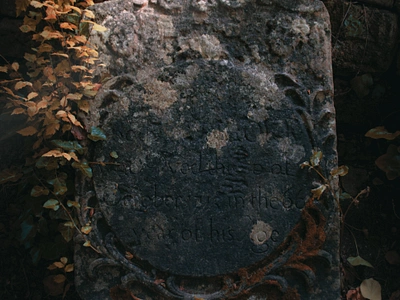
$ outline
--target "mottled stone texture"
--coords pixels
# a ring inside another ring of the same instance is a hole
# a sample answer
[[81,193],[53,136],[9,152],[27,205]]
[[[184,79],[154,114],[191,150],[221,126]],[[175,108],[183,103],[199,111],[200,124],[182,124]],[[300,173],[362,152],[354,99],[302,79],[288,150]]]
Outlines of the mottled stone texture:
[[[336,204],[328,191],[318,202],[310,199],[310,191],[320,179],[313,173],[298,166],[309,158],[313,150],[321,150],[324,154],[321,171],[326,177],[337,162],[332,83],[329,18],[322,2],[309,0],[297,1],[153,1],[142,7],[143,2],[123,0],[104,3],[94,8],[101,24],[110,30],[92,36],[91,42],[98,47],[103,68],[110,78],[103,86],[94,102],[86,125],[102,127],[108,140],[95,144],[88,159],[97,162],[93,167],[93,180],[78,180],[78,197],[81,204],[80,223],[94,226],[87,238],[100,254],[82,246],[82,237],[76,237],[76,285],[83,299],[109,299],[127,291],[142,299],[257,299],[282,299],[339,299],[338,244],[338,214]],[[337,183],[334,179],[331,183],[334,193]]]

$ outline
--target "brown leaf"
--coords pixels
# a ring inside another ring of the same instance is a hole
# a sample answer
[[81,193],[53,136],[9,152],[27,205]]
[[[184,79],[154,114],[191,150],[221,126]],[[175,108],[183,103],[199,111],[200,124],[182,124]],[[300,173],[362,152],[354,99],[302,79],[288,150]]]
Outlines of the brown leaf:
[[11,115],[18,114],[24,114],[26,113],[25,109],[21,108],[18,108],[14,109],[12,113],[11,114]]
[[32,126],[28,126],[28,127],[22,129],[16,132],[23,136],[30,136],[34,135],[38,132],[36,128]]
[[32,92],[28,94],[27,99],[30,100],[36,98],[39,94],[35,92]]
[[46,9],[46,17],[43,19],[47,21],[52,20],[57,20],[56,11],[54,7],[50,6],[49,5]]
[[24,81],[20,81],[16,83],[14,88],[15,90],[19,90],[27,86],[32,86],[32,84],[33,83]]
[[61,274],[57,274],[59,275],[55,275],[54,280],[53,278],[54,282],[58,283],[62,283],[65,282],[66,278],[65,275]]
[[54,39],[61,39],[65,37],[60,33],[61,32],[55,31],[45,30],[41,32],[40,35],[41,36],[47,40]]
[[60,24],[60,28],[69,30],[73,30],[77,29],[77,26],[71,23],[67,22],[63,22]]
[[385,254],[385,258],[388,263],[392,265],[400,265],[400,256],[397,251],[393,250],[390,251],[389,251]]
[[15,0],[16,10],[16,16],[18,16],[22,13],[20,12],[26,11],[26,10],[30,3],[30,0]]
[[43,281],[44,286],[46,293],[50,295],[51,296],[58,296],[62,294],[64,289],[64,282],[60,283],[57,283],[54,279],[56,275],[49,275],[51,276],[47,276]]

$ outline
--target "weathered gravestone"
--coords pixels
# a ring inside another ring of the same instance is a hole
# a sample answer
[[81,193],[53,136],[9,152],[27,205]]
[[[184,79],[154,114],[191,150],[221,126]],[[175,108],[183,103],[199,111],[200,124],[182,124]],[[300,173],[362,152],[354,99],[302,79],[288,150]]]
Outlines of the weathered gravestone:
[[82,245],[83,239],[77,238],[76,259],[76,282],[78,291],[84,299],[124,299],[131,294],[140,299],[232,299],[339,299],[338,248],[338,212],[334,199],[326,191],[319,201],[311,199],[311,191],[322,179],[308,169],[301,169],[299,164],[310,159],[313,150],[323,151],[322,172],[326,175],[336,165],[334,111],[332,100],[332,81],[329,19],[322,2],[312,0],[238,0],[189,0],[153,1],[137,7],[138,1],[121,0],[107,2],[93,7],[100,21],[109,31],[92,36],[92,43],[98,46],[101,62],[105,63],[111,79],[104,84],[92,106],[87,125],[102,127],[108,139],[96,143],[88,159],[97,162],[93,168],[93,179],[80,181],[81,222],[93,227],[87,238],[100,254]]

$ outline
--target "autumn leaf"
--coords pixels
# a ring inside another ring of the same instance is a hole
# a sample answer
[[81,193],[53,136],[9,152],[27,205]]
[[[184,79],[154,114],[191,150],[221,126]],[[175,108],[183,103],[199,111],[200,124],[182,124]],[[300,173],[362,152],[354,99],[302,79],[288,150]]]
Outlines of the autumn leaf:
[[25,109],[21,108],[17,108],[13,110],[11,114],[11,115],[20,114],[24,114],[26,113]]
[[28,126],[28,127],[22,129],[16,132],[23,136],[30,136],[34,135],[38,132],[36,128],[32,126]]
[[33,83],[24,81],[20,81],[16,83],[14,88],[15,90],[19,90],[27,86],[31,86],[32,88],[32,84]]
[[381,286],[378,281],[377,281],[373,279],[374,278],[364,279],[360,286],[362,296],[371,300],[380,300],[382,299],[381,292]]
[[67,206],[70,207],[80,208],[80,204],[76,201],[74,201],[68,200],[67,202]]
[[77,29],[77,26],[68,22],[63,22],[60,24],[60,28],[69,30],[73,30]]
[[388,140],[392,140],[399,136],[400,135],[400,131],[396,131],[395,133],[391,133],[386,130],[384,126],[379,126],[368,131],[365,135],[367,137],[373,138],[374,139],[378,139],[382,138]]
[[43,7],[44,4],[38,1],[32,0],[30,3],[30,5],[34,7],[35,8],[39,8]]
[[85,226],[81,228],[81,232],[85,234],[89,234],[91,232],[92,228],[91,226]]
[[59,39],[64,37],[60,32],[56,31],[53,31],[45,30],[41,32],[40,35],[41,36],[47,40],[54,39]]
[[41,186],[34,186],[31,191],[31,196],[34,197],[38,197],[43,195],[47,195],[49,194],[49,190],[48,189]]
[[100,32],[103,32],[108,30],[107,28],[92,21],[87,20],[83,20],[80,22],[84,23],[88,23],[93,25],[92,29]]
[[51,199],[47,201],[46,201],[43,206],[44,208],[51,209],[55,211],[57,211],[58,210],[60,206],[59,205],[59,201],[55,199]]
[[74,265],[73,264],[69,264],[65,266],[64,271],[68,273],[69,272],[75,271],[74,270]]
[[26,10],[30,3],[30,0],[15,0],[16,10],[16,15],[17,17],[22,13],[20,12],[26,11]]
[[361,265],[366,266],[373,268],[373,267],[370,263],[359,256],[355,257],[351,257],[347,258],[347,261],[353,266],[357,266]]
[[311,166],[316,167],[314,166],[319,166],[321,160],[323,155],[321,151],[318,151],[312,150],[312,155],[310,159]]
[[320,186],[316,188],[311,190],[314,200],[315,198],[319,200],[322,195],[323,194],[327,187],[326,185],[320,185]]
[[53,278],[54,282],[59,283],[61,283],[65,281],[66,279],[65,275],[61,274],[57,274],[59,275],[55,275],[54,280]]
[[19,180],[23,175],[23,173],[19,170],[16,168],[7,168],[9,169],[5,169],[0,172],[0,184],[3,184],[7,182],[15,182]]

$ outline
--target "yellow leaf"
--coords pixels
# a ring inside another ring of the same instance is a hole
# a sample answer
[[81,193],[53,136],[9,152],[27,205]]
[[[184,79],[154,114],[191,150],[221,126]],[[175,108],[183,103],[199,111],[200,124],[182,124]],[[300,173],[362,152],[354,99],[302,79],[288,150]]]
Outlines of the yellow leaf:
[[16,62],[14,62],[14,64],[13,62],[11,66],[14,71],[18,71],[19,67],[19,64]]
[[29,100],[33,99],[39,95],[39,94],[35,92],[32,92],[28,94],[27,99]]
[[85,16],[91,19],[95,19],[95,16],[93,12],[89,10],[86,9],[83,11]]
[[50,156],[58,157],[62,156],[62,152],[59,150],[51,150],[47,152],[42,155],[44,157],[52,157]]
[[32,0],[30,3],[30,5],[34,7],[35,8],[41,8],[43,5],[44,4],[38,1]]
[[17,108],[15,109],[14,109],[12,113],[11,114],[11,115],[18,114],[23,114],[27,113],[25,111],[25,109],[21,108]]
[[63,274],[57,274],[59,275],[55,275],[53,279],[54,281],[54,282],[58,283],[62,283],[65,282],[66,278]]
[[16,132],[23,136],[30,136],[34,135],[38,132],[36,128],[32,126],[28,126],[28,127],[22,129]]
[[108,30],[107,28],[92,21],[87,20],[83,20],[80,22],[84,23],[88,23],[93,24],[93,25],[92,29],[98,31],[103,32]]
[[90,226],[85,226],[81,228],[81,232],[85,234],[89,234],[92,229],[92,227]]

